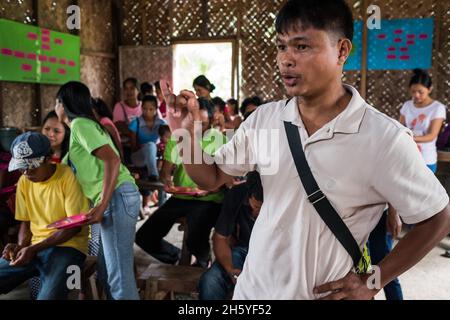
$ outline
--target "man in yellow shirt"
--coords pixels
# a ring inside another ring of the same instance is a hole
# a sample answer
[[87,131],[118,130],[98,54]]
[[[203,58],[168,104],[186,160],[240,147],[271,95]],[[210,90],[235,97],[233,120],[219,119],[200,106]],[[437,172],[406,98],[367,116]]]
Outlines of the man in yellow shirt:
[[22,283],[32,277],[39,276],[42,284],[38,297],[39,300],[66,299],[69,291],[67,280],[71,273],[69,267],[78,266],[81,270],[86,256],[89,230],[86,226],[60,230],[48,229],[47,225],[61,219],[88,211],[89,207],[87,199],[83,195],[74,175],[68,166],[51,163],[51,147],[48,138],[39,133],[29,132],[16,138],[12,144],[11,151],[13,157],[9,165],[9,171],[20,170],[23,174],[18,183],[16,199],[16,220],[22,221],[19,234],[18,244],[9,244],[4,248],[0,262],[0,294],[8,293]]

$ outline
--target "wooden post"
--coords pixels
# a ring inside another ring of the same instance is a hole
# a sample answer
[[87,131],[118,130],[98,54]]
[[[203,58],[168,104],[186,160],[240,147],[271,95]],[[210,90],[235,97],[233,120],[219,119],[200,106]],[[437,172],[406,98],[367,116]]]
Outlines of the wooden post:
[[[440,28],[442,20],[442,16],[444,15],[444,7],[442,1],[436,0],[436,17],[434,23],[435,32],[434,35],[435,39],[434,40],[434,48],[433,53],[439,53],[441,50],[441,28]],[[433,73],[433,87],[434,91],[433,93],[436,100],[439,96],[439,89],[440,79],[438,65],[437,61],[435,60],[432,67]]]
[[123,35],[122,37],[123,31],[122,27],[123,25],[123,9],[121,0],[113,0],[112,5],[112,19],[113,43],[113,48],[115,56],[115,100],[120,102],[121,98],[121,93],[120,70],[120,65],[119,48],[123,43]]
[[142,41],[143,46],[148,45],[148,39],[146,31],[147,27],[147,23],[146,6],[147,1],[143,0],[140,0],[139,4],[141,15],[141,23]]
[[[32,121],[31,126],[40,126],[42,120],[41,117],[41,108],[42,104],[41,97],[41,86],[38,82],[33,85],[34,89],[35,95],[35,102],[33,106],[31,107],[33,108],[31,113],[32,115]],[[38,12],[39,8],[39,4],[38,0],[33,0],[32,6],[33,10],[33,17],[36,22],[36,25],[39,26],[39,16]]]
[[361,96],[363,99],[367,99],[367,63],[368,35],[367,20],[367,16],[368,0],[363,0],[362,8],[363,12],[362,11],[363,17],[363,24],[362,43],[362,47],[361,70],[361,87],[360,92]]
[[202,0],[202,22],[201,35],[202,37],[206,37],[208,36],[208,32],[209,14],[208,8],[209,2],[209,0]]
[[242,17],[242,11],[244,10],[243,6],[243,2],[244,1],[240,0],[238,2],[238,11],[237,28],[237,32],[234,51],[235,59],[234,64],[235,62],[235,70],[232,71],[235,72],[236,76],[236,97],[235,97],[239,102],[240,98],[240,82],[239,65],[240,61],[239,58],[240,54],[239,50],[240,50],[241,39]]

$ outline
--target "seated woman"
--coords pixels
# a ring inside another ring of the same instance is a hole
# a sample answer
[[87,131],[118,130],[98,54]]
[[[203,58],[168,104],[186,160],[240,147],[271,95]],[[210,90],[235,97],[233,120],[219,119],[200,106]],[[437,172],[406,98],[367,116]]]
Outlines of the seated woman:
[[148,180],[155,182],[159,180],[159,174],[157,166],[157,144],[159,141],[159,127],[167,123],[158,116],[157,107],[157,98],[154,96],[144,96],[142,103],[142,116],[137,118],[131,122],[129,129],[131,132],[131,145],[133,153],[132,153],[131,159],[134,166],[147,168]]
[[239,105],[237,100],[233,99],[229,99],[226,103],[225,118],[225,128],[228,129],[232,129],[237,130],[240,126],[243,120],[242,116],[239,113]]
[[55,163],[60,163],[67,153],[69,148],[70,134],[70,129],[67,125],[60,122],[54,110],[48,113],[43,122],[41,133],[46,136],[50,141],[53,152],[51,160]]

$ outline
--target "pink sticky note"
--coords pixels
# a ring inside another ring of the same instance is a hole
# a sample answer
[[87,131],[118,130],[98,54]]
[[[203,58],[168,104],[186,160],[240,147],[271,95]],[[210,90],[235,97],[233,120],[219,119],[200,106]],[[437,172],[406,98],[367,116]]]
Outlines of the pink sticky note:
[[378,37],[380,39],[386,39],[387,35],[386,37],[386,34],[379,34]]
[[50,68],[45,66],[42,66],[41,68],[41,72],[44,73],[49,73],[50,72]]
[[428,35],[426,34],[420,34],[419,37],[421,39],[427,39],[428,37]]
[[402,39],[400,38],[396,38],[393,40],[397,43],[403,42],[402,41]]
[[26,64],[22,64],[21,69],[25,71],[31,71],[32,69],[32,65]]
[[31,32],[30,31],[27,35],[28,38],[32,40],[37,40],[38,36],[36,33]]
[[65,63],[67,63],[65,59],[60,59],[59,63],[60,61],[60,64],[65,65],[67,64]]
[[51,50],[51,47],[47,44],[42,44],[41,48],[44,50],[48,50],[47,51]]
[[54,40],[55,44],[62,45],[63,44],[63,40],[58,38]]
[[1,52],[3,55],[11,56],[13,53],[13,51],[11,49],[7,48],[3,48],[2,47]]
[[43,35],[41,39],[42,39],[42,42],[50,42],[50,37]]
[[74,61],[70,60],[68,63],[69,66],[74,67],[76,65]]
[[396,55],[389,55],[388,54],[387,59],[392,60],[392,59],[396,59]]
[[410,58],[410,56],[408,55],[402,55],[401,57],[400,55],[400,60],[409,60]]
[[14,56],[18,58],[25,58],[25,53],[20,51],[16,51],[18,50],[14,51]]
[[57,63],[57,57],[50,57],[49,61],[51,62],[49,63]]
[[47,56],[43,55],[39,55],[39,61],[43,62],[47,61]]
[[61,68],[59,70],[58,68],[58,72],[57,70],[58,74],[62,74],[62,75],[66,74],[66,70]]
[[41,29],[41,33],[45,35],[50,35],[50,30],[46,29]]
[[30,60],[35,60],[37,56],[37,55],[33,53],[29,53],[28,55],[27,53],[27,58]]

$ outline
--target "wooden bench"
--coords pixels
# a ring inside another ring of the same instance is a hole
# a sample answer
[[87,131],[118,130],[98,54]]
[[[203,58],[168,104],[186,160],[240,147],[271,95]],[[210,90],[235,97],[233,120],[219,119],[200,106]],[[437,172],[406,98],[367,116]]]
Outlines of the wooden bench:
[[177,266],[161,264],[151,264],[139,278],[139,286],[141,290],[141,299],[146,300],[160,300],[166,298],[169,293],[172,300],[174,297],[174,293],[182,293],[191,294],[197,292],[197,288],[199,280],[205,270],[201,268],[186,266]]

